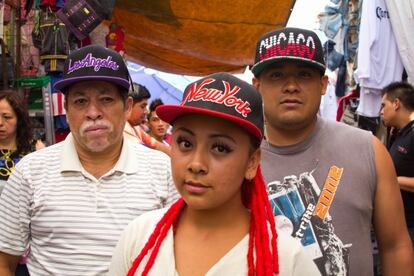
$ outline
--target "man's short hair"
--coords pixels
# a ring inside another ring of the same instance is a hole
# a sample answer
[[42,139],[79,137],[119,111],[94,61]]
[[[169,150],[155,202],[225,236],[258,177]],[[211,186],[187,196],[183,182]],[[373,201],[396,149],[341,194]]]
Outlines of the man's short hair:
[[128,94],[128,96],[132,97],[134,101],[134,102],[138,102],[144,100],[144,99],[148,99],[152,96],[151,95],[148,89],[144,86],[140,84],[134,83],[133,85],[133,89],[130,90]]
[[155,111],[158,106],[164,105],[163,101],[159,98],[155,98],[157,99],[154,99],[151,103],[149,107],[148,119],[150,119],[152,115],[152,112],[156,112]]
[[406,82],[393,82],[383,88],[382,93],[383,96],[386,95],[386,98],[391,101],[394,101],[395,99],[399,99],[406,109],[410,110],[414,110],[414,87],[410,84]]

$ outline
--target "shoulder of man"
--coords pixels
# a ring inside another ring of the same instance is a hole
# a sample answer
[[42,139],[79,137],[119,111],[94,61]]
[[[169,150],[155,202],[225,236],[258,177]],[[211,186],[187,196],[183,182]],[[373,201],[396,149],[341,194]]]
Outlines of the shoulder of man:
[[[372,134],[371,132],[363,129],[348,125],[344,123],[330,120],[324,120],[325,122],[325,127],[341,135],[356,135],[371,136]],[[353,137],[351,136],[352,137],[347,137],[348,139]]]
[[64,141],[52,145],[32,152],[24,156],[17,165],[21,163],[23,164],[33,162],[46,162],[50,160],[53,160],[55,156],[60,154],[63,148],[63,145]]
[[[129,147],[133,148],[135,153],[138,158],[154,158],[157,160],[165,160],[169,162],[170,162],[170,157],[166,154],[158,150],[153,149],[145,145],[139,143],[135,143],[130,141],[127,141]],[[151,162],[151,159],[147,159],[147,161]]]

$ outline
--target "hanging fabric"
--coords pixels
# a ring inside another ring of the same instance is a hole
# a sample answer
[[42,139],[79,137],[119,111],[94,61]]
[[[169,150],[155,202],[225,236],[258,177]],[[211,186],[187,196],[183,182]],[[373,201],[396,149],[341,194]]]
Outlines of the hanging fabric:
[[59,10],[56,14],[65,24],[70,31],[76,36],[78,40],[82,40],[87,37],[92,30],[99,25],[102,20],[104,19],[106,14],[104,9],[101,5],[99,1],[95,0],[68,0],[65,4],[65,6]]
[[33,32],[35,46],[37,46],[40,40],[40,48],[39,46],[41,64],[44,65],[46,73],[53,72],[62,72],[64,68],[64,63],[70,51],[69,39],[69,33],[64,23],[49,9],[47,12],[41,12],[40,21],[38,30],[35,28]]

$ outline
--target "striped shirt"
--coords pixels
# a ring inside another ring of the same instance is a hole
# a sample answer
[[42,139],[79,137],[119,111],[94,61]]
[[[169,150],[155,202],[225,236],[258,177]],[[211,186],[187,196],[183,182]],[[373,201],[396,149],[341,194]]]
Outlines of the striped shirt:
[[163,153],[124,140],[120,157],[114,168],[98,179],[85,171],[78,158],[72,137],[70,134],[65,141],[25,156],[17,165],[1,195],[0,202],[0,251],[13,255],[22,255],[29,244],[32,249],[28,261],[28,268],[32,276],[41,275],[106,275],[112,253],[122,231],[129,222],[144,212],[160,208],[172,203],[178,196],[172,181],[169,158]]

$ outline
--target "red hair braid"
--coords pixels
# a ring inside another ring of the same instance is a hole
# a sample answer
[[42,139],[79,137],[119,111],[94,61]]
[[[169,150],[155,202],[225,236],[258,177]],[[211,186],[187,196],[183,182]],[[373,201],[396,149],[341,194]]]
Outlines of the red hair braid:
[[156,255],[158,254],[159,248],[162,242],[165,238],[168,231],[177,219],[181,211],[185,205],[184,199],[180,198],[172,205],[162,218],[157,224],[154,230],[144,247],[134,261],[132,265],[127,274],[127,276],[132,276],[134,275],[142,260],[147,254],[150,249],[154,248],[146,265],[142,274],[143,275],[147,275],[153,264],[155,260]]
[[[251,212],[251,219],[249,243],[248,256],[249,275],[271,275],[274,273],[279,273],[277,242],[277,236],[276,227],[273,214],[267,194],[263,177],[259,166],[256,175],[250,184],[247,190],[249,198],[248,201]],[[268,224],[270,225],[271,240],[269,236],[269,229]],[[253,250],[256,258],[256,262],[254,262],[254,257]],[[255,268],[251,266],[255,264]]]

